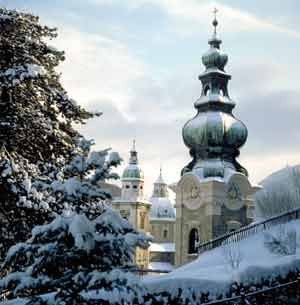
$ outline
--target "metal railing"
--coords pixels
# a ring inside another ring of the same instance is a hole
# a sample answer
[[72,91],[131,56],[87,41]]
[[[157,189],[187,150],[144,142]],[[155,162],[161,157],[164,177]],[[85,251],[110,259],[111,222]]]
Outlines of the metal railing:
[[[285,304],[300,304],[298,303],[291,303],[290,300],[292,298],[299,301],[300,295],[300,280],[299,276],[296,280],[286,283],[275,286],[274,287],[266,288],[249,293],[236,296],[229,298],[218,300],[212,301],[207,303],[203,303],[203,305],[244,305],[259,304],[261,305],[266,304],[270,305]],[[278,303],[278,298],[281,297],[285,302]],[[290,289],[296,289],[291,294]]]
[[198,253],[200,254],[206,251],[211,250],[217,247],[222,245],[227,239],[231,238],[235,241],[239,241],[246,238],[251,235],[264,231],[276,225],[286,223],[292,220],[300,219],[300,208],[297,208],[288,212],[275,216],[264,221],[251,224],[247,226],[241,228],[233,232],[227,233],[209,241],[205,242],[201,244],[197,247]]
[[134,267],[127,267],[123,270],[129,271],[135,274],[142,276],[148,274],[166,274],[171,272],[170,270],[154,269],[145,269]]
[[151,269],[135,269],[137,270],[132,270],[132,272],[140,275],[152,274],[156,273],[157,274],[166,274],[171,272],[168,270]]

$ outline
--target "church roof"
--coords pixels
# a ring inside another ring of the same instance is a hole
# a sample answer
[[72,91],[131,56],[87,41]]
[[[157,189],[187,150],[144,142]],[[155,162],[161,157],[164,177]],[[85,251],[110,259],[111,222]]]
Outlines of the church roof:
[[125,180],[143,180],[144,178],[144,174],[141,168],[137,165],[133,164],[129,164],[124,170],[122,175],[122,179]]
[[152,196],[149,201],[151,202],[152,206],[151,205],[150,216],[150,220],[158,219],[161,220],[174,220],[175,218],[175,210],[173,205],[171,201],[168,196],[168,187],[164,180],[162,176],[162,170],[160,167],[160,172],[159,176],[155,182]]
[[151,197],[149,201],[150,201],[151,205],[150,214],[150,220],[158,219],[161,220],[175,220],[176,216],[175,211],[175,209],[169,198],[163,197]]

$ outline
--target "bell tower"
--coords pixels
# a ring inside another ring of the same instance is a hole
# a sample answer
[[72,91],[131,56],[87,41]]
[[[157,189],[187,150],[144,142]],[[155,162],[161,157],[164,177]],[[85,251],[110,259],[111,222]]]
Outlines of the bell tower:
[[144,174],[138,163],[138,154],[135,147],[135,141],[134,139],[132,149],[130,150],[130,154],[129,163],[123,172],[122,177],[122,185],[121,196],[123,200],[133,201],[134,202],[138,200],[142,200],[144,197]]
[[217,27],[218,23],[215,10],[215,15],[212,23],[214,28],[212,38],[208,41],[209,49],[202,57],[202,62],[206,70],[199,76],[202,86],[201,96],[194,104],[197,114],[184,125],[182,132],[184,144],[189,148],[192,161],[183,168],[181,178],[176,187],[176,265],[181,265],[197,258],[197,244],[206,241],[250,223],[253,217],[253,194],[260,188],[249,183],[247,170],[236,160],[240,153],[240,148],[246,143],[248,132],[243,122],[236,118],[232,112],[236,103],[231,99],[228,89],[228,83],[231,77],[225,70],[228,59],[227,55],[222,52],[220,47],[222,42],[217,36]]
[[[129,161],[128,164],[124,170],[121,178],[122,184],[121,197],[113,200],[112,204],[115,209],[119,210],[120,214],[132,224],[134,228],[147,234],[150,234],[150,224],[149,217],[151,204],[144,197],[144,175],[143,171],[139,165],[138,158],[138,154],[135,145],[135,141],[133,141],[133,145],[130,151]],[[135,262],[139,268],[147,269],[149,265],[149,251],[139,248],[137,248],[135,252]]]

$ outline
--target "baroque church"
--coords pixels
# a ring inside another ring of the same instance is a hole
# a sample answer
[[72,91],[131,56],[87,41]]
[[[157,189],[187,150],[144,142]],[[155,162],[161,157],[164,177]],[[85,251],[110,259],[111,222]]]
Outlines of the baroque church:
[[137,249],[135,255],[135,261],[138,266],[143,269],[168,270],[172,270],[175,262],[175,208],[168,196],[168,187],[163,179],[161,169],[159,176],[154,184],[152,196],[147,201],[144,194],[144,173],[138,162],[138,155],[134,144],[130,153],[129,164],[124,170],[121,179],[122,185],[119,194],[115,194],[112,204],[115,209],[119,210],[120,214],[125,218],[137,229],[153,237],[153,241],[148,250]]
[[228,60],[227,55],[220,50],[222,41],[218,38],[217,31],[218,22],[215,16],[213,23],[213,36],[208,40],[209,48],[202,57],[204,70],[199,77],[202,87],[200,97],[193,103],[197,114],[185,124],[182,129],[183,141],[189,150],[191,162],[182,168],[180,180],[171,186],[176,195],[175,207],[168,197],[168,185],[164,182],[161,171],[157,180],[154,184],[153,193],[149,200],[144,199],[144,175],[138,163],[137,152],[134,146],[130,153],[129,164],[124,171],[122,177],[122,186],[119,197],[115,197],[112,205],[138,229],[152,235],[154,239],[148,250],[136,250],[136,263],[142,268],[164,269],[182,265],[193,260],[198,256],[197,249],[198,245],[228,232],[236,230],[252,222],[254,206],[254,195],[260,188],[249,181],[247,170],[236,160],[240,153],[240,148],[246,143],[248,132],[243,122],[234,116],[233,111],[236,104],[229,95],[228,86],[231,76],[224,70]]

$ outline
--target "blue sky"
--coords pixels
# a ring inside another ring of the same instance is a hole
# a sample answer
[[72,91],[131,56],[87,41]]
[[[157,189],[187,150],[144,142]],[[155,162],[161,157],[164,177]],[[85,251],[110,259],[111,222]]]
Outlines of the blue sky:
[[59,68],[63,75],[62,80],[70,95],[89,109],[104,111],[103,118],[93,120],[81,129],[84,134],[95,139],[99,148],[111,147],[120,152],[126,161],[131,142],[135,138],[146,177],[147,193],[151,191],[151,184],[158,174],[161,162],[166,180],[171,183],[178,180],[181,168],[189,161],[188,149],[184,146],[181,136],[181,129],[184,123],[196,113],[192,103],[199,97],[201,87],[197,77],[203,70],[200,57],[208,48],[207,41],[211,34],[212,9],[215,5],[219,10],[219,32],[223,42],[222,48],[229,56],[227,70],[232,76],[230,95],[238,103],[233,113],[246,124],[249,130],[248,141],[241,151],[240,161],[248,170],[253,181],[258,182],[270,173],[287,165],[300,163],[300,138],[299,134],[300,104],[300,89],[298,72],[300,68],[300,20],[298,16],[300,5],[299,0],[274,1],[247,1],[237,0],[217,1],[195,0],[7,0],[0,0],[0,4],[12,8],[22,9],[40,15],[42,23],[58,27],[59,37],[50,43],[66,51],[67,59]]

